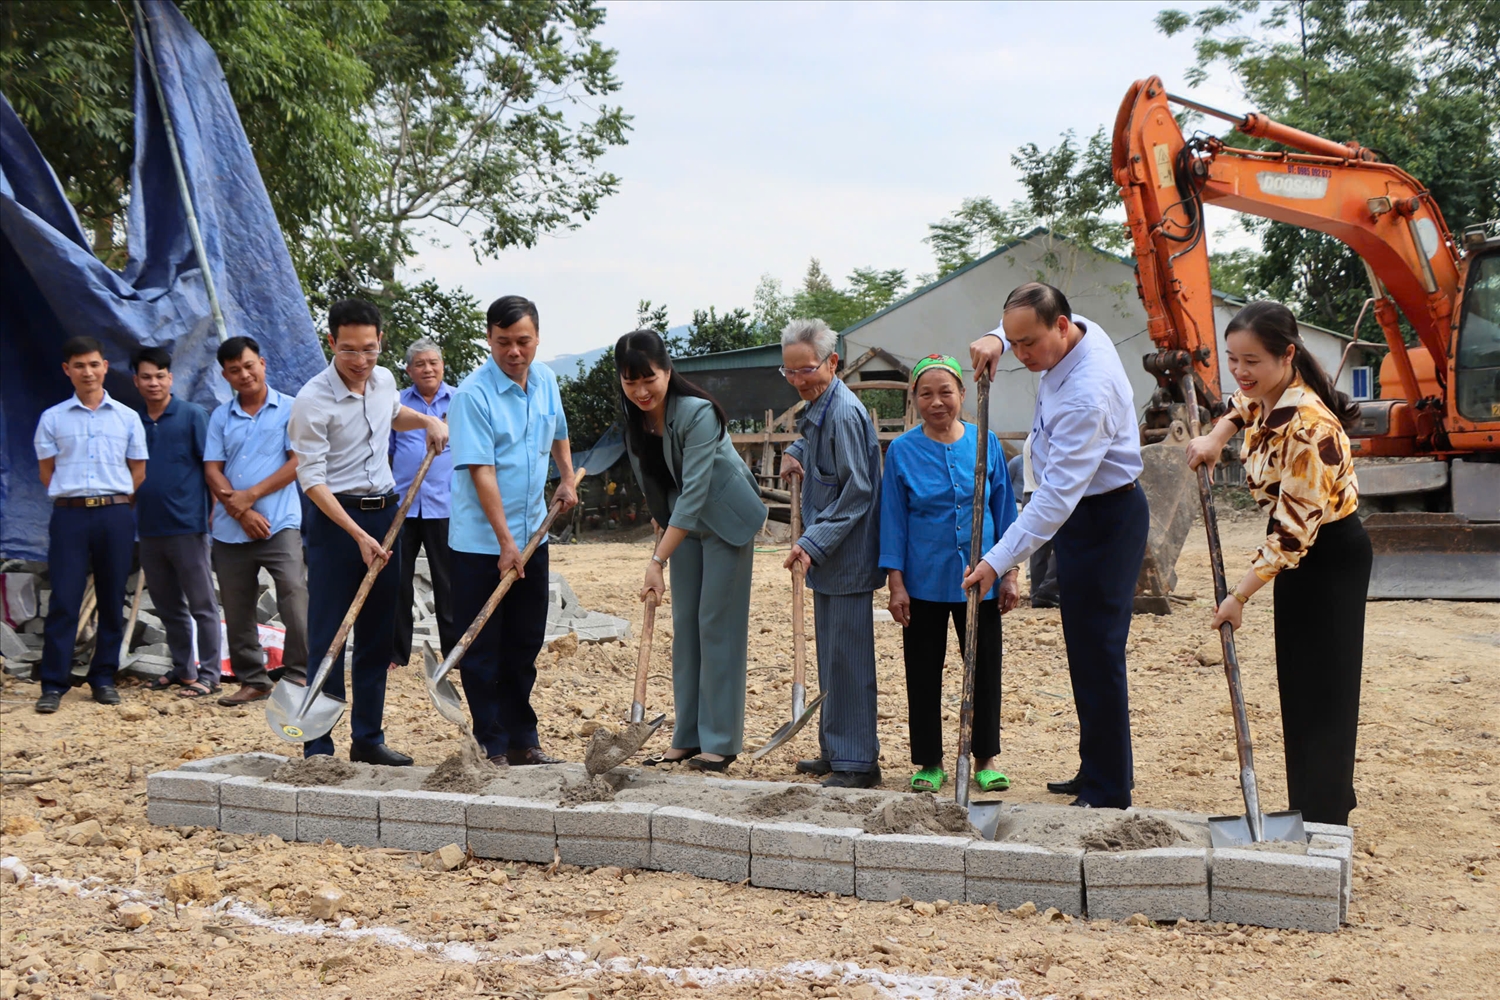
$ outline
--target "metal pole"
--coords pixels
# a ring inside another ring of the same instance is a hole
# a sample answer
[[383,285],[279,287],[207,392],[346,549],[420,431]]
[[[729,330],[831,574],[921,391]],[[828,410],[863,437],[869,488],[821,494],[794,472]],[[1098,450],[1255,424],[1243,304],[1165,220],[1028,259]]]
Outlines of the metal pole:
[[170,153],[194,251],[202,272],[205,290],[220,343],[229,338],[212,277],[190,191],[181,159],[172,118],[162,89],[146,19],[140,0],[133,0],[140,31],[140,39],[162,115]]

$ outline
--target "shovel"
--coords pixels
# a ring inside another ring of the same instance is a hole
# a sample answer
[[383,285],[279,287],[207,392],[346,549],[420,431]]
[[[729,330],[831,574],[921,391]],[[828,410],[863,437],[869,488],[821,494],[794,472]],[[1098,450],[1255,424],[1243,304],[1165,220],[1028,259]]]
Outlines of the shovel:
[[117,669],[122,670],[132,664],[137,657],[129,654],[129,650],[140,609],[144,584],[144,568],[137,572],[135,589],[127,622],[121,644],[119,660]]
[[[428,641],[423,642],[424,676],[429,696],[435,709],[447,720],[467,729],[468,722],[457,690],[448,676],[465,654],[519,575],[519,571],[513,567],[503,577],[472,623],[445,659],[440,662]],[[519,558],[522,566],[528,561],[547,534],[551,525],[561,510],[560,503],[553,501],[541,524],[529,539]],[[587,471],[583,467],[576,470],[573,486],[575,490]]]
[[646,597],[642,633],[629,724],[616,734],[604,729],[594,732],[585,761],[586,773],[593,777],[614,768],[639,752],[665,721],[665,714],[660,714],[648,724],[644,720],[644,709],[655,614],[660,599],[655,591],[650,591]]
[[[1246,815],[1209,817],[1211,841],[1214,848],[1234,847],[1266,841],[1305,843],[1308,839],[1300,811],[1287,811],[1264,814],[1260,811],[1251,740],[1232,626],[1225,621],[1219,628],[1234,721],[1242,791],[1246,809]],[[1206,464],[1200,464],[1197,470],[1197,480],[1211,560],[1217,606],[1223,603],[1228,590],[1211,491],[1210,473]],[[1182,377],[1182,387],[1194,438],[1200,433],[1194,378],[1190,373]]]
[[[384,558],[371,563],[312,680],[305,687],[288,678],[278,681],[267,700],[266,715],[272,731],[286,742],[305,743],[328,734],[343,715],[348,703],[321,694],[335,661],[344,649],[346,639],[360,613],[378,575],[388,564]],[[398,538],[408,510],[422,483],[436,453],[428,449],[382,543],[382,550],[390,551]]]
[[[963,661],[963,675],[958,754],[955,771],[955,802],[967,810],[970,823],[979,830],[982,840],[994,840],[1003,803],[997,801],[969,803],[969,784],[971,780],[975,674],[977,656],[979,607],[984,595],[978,585],[968,590]],[[976,373],[977,432],[971,538],[970,568],[976,567],[984,555],[983,533],[987,488],[988,407],[990,378],[982,371]]]
[[[792,614],[794,649],[791,719],[772,734],[763,747],[751,755],[751,760],[759,760],[794,737],[811,719],[820,707],[828,692],[822,690],[811,704],[805,704],[805,665],[806,655],[805,632],[804,584],[805,568],[798,562],[792,569]],[[802,531],[800,502],[801,492],[800,475],[793,475],[790,483],[791,533],[794,540],[800,536]]]

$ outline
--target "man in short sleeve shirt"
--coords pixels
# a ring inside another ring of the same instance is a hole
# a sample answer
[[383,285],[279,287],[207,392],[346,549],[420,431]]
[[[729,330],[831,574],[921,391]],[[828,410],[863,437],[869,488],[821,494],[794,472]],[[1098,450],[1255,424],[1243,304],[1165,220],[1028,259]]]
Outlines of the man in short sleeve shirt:
[[164,690],[180,684],[182,697],[205,697],[220,687],[220,620],[210,560],[208,528],[208,494],[204,476],[204,456],[209,416],[200,406],[172,395],[171,355],[159,346],[140,349],[132,363],[135,385],[145,404],[144,423],[151,458],[146,476],[137,493],[137,520],[140,562],[155,612],[165,630],[174,668],[152,684],[155,689]]
[[[381,313],[373,304],[354,298],[334,303],[329,312],[329,343],[334,361],[304,385],[293,403],[288,435],[298,459],[297,478],[314,507],[307,533],[309,603],[309,664],[321,664],[371,565],[381,567],[354,625],[350,760],[379,765],[408,766],[411,758],[384,745],[383,718],[386,682],[393,644],[399,572],[388,565],[394,557],[399,567],[399,537],[390,551],[382,545],[400,507],[389,462],[390,432],[425,429],[429,448],[440,454],[447,445],[448,425],[435,417],[419,414],[401,404],[394,375],[377,363],[382,345]],[[338,700],[344,699],[344,650],[340,648],[322,692]],[[324,735],[304,743],[305,756],[334,754],[332,736]]]
[[103,385],[109,367],[99,340],[76,336],[63,345],[63,371],[75,387],[73,396],[43,412],[33,437],[41,479],[54,505],[49,527],[49,571],[52,590],[40,667],[42,694],[34,707],[39,714],[54,713],[72,682],[71,669],[79,616],[89,573],[93,574],[98,613],[96,643],[87,679],[97,703],[113,706],[121,701],[115,685],[124,626],[123,606],[127,578],[131,568],[135,534],[134,495],[145,477],[148,449],[143,425],[135,411],[109,396]]
[[470,647],[459,667],[477,742],[496,765],[528,765],[560,762],[540,749],[536,717],[529,698],[536,677],[535,660],[545,638],[549,583],[548,547],[545,538],[523,566],[520,553],[545,518],[549,453],[562,476],[554,497],[566,512],[576,503],[568,429],[555,374],[546,365],[532,364],[537,350],[539,319],[535,304],[521,296],[505,296],[490,305],[486,320],[491,358],[459,384],[448,413],[452,431],[454,468],[449,536],[456,628],[467,629],[507,571],[514,569],[521,574]]

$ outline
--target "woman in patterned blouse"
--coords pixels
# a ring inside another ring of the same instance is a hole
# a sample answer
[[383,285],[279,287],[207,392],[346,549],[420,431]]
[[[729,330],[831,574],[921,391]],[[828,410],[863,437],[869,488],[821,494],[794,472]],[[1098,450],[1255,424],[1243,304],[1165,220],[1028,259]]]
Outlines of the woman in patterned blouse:
[[1189,465],[1214,464],[1234,433],[1246,432],[1241,456],[1252,496],[1269,514],[1267,534],[1244,577],[1219,606],[1212,627],[1227,621],[1238,630],[1244,604],[1265,584],[1275,579],[1273,601],[1276,653],[1290,805],[1309,821],[1344,824],[1356,803],[1353,780],[1366,600],[1372,557],[1370,541],[1357,516],[1357,485],[1346,429],[1358,418],[1358,407],[1340,392],[1301,340],[1295,316],[1278,302],[1255,302],[1242,309],[1226,328],[1225,341],[1230,368],[1240,388],[1229,400],[1230,412],[1207,434],[1188,443]]

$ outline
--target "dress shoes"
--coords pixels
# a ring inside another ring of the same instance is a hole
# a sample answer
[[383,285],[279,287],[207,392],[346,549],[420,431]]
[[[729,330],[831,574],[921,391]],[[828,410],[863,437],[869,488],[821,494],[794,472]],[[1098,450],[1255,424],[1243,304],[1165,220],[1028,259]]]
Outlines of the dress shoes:
[[35,705],[35,713],[40,714],[53,714],[59,709],[62,692],[49,692],[41,695]]
[[1080,797],[1078,797],[1068,804],[1071,806],[1088,809],[1089,808],[1093,808],[1091,804]]
[[122,702],[117,689],[114,685],[102,685],[92,689],[92,699],[97,703],[103,705],[118,705]]
[[511,766],[520,766],[559,764],[566,762],[546,753],[539,746],[522,749],[508,749],[505,756]]
[[[1078,796],[1082,790],[1081,776],[1076,774],[1073,778],[1059,782],[1047,782],[1046,787],[1047,791],[1053,794]],[[1130,789],[1134,791],[1135,785],[1133,778],[1130,783]]]
[[881,781],[881,774],[878,764],[869,771],[865,772],[843,771],[834,771],[820,783],[823,787],[838,788],[856,788],[865,789],[877,787]]
[[817,758],[798,760],[795,765],[795,772],[821,777],[829,775],[832,771],[831,763],[826,759]]
[[351,744],[350,761],[382,766],[401,767],[412,765],[413,761],[411,757],[393,750],[384,744]]

